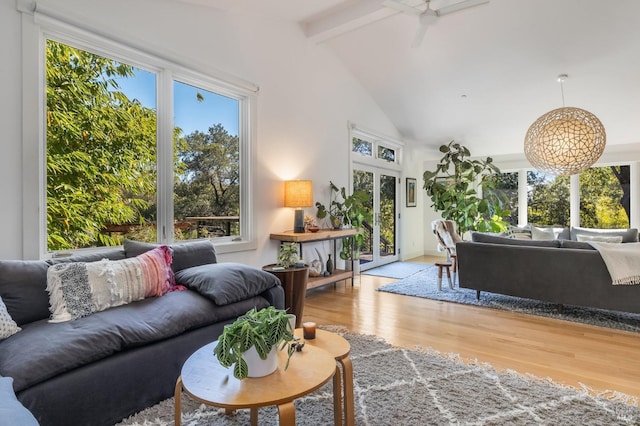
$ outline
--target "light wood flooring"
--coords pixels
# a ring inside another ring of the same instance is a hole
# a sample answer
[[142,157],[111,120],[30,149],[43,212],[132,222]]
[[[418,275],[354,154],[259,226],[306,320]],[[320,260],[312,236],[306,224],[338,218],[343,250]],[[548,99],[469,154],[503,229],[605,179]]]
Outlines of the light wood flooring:
[[[307,293],[304,315],[304,321],[314,321],[320,325],[343,325],[352,332],[375,335],[383,338],[392,345],[409,348],[419,345],[426,348],[430,347],[444,353],[458,353],[463,359],[487,362],[500,370],[509,369],[542,377],[548,377],[558,383],[579,387],[581,383],[596,391],[614,390],[640,399],[640,334],[528,315],[375,291],[380,286],[397,280],[365,275],[358,275],[352,288],[349,281],[311,290]],[[431,263],[439,258],[425,256],[408,261]]]

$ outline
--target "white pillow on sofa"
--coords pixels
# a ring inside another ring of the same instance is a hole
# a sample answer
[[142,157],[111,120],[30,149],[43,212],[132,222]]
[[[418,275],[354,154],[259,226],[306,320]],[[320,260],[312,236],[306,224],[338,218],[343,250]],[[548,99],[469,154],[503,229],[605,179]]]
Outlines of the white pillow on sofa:
[[49,293],[51,317],[50,322],[61,322],[78,319],[94,313],[149,297],[159,296],[176,289],[175,280],[171,266],[171,251],[165,244],[133,258],[112,261],[107,259],[95,262],[64,262],[53,265],[47,270],[47,289]]
[[620,235],[616,236],[608,236],[602,235],[604,236],[586,235],[579,234],[575,237],[577,237],[577,241],[582,242],[593,242],[616,243],[622,243],[624,237]]
[[553,231],[554,230],[549,230],[538,228],[532,225],[531,230],[531,239],[534,240],[553,240],[555,239],[555,235]]
[[22,330],[17,324],[11,317],[1,297],[0,298],[0,340],[5,339]]

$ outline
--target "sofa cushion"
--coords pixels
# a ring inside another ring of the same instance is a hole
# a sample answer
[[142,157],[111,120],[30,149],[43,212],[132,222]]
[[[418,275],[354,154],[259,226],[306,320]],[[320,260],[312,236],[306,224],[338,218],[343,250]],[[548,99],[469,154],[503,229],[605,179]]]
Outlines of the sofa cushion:
[[202,265],[184,269],[176,273],[176,282],[191,289],[214,301],[218,305],[224,305],[255,296],[272,287],[280,285],[280,281],[275,275],[247,265],[230,262]]
[[510,238],[499,236],[495,234],[476,232],[472,232],[471,234],[473,242],[497,244],[512,245],[524,246],[545,247],[560,248],[560,240],[531,240]]
[[94,251],[87,253],[80,252],[68,257],[55,257],[45,261],[50,265],[71,262],[93,262],[105,259],[114,260],[120,260],[125,258],[124,250],[111,248],[112,249]]
[[[172,244],[169,246],[173,253],[173,259],[172,268],[174,272],[191,267],[207,264],[216,263],[217,259],[214,245],[210,240],[206,239]],[[125,239],[123,243],[124,251],[127,258],[137,256],[158,246],[158,244],[136,241]]]
[[31,261],[1,260],[0,265],[0,294],[9,314],[18,326],[34,321],[48,318],[50,314],[49,309],[49,297],[46,291],[47,271],[49,265],[44,261]]
[[[2,342],[0,354],[0,374],[13,377],[16,393],[56,376],[110,356],[118,352],[170,338],[183,333],[223,321],[230,322],[255,306],[259,309],[267,306],[268,302],[262,297],[251,298],[233,304],[216,307],[213,302],[192,291],[187,290],[169,293],[161,297],[149,298],[103,311],[72,321],[53,323],[43,320],[25,325],[21,332]],[[211,336],[212,341],[218,336]]]
[[568,239],[565,239],[561,240],[561,248],[578,249],[595,250],[595,248],[590,244],[586,242],[573,241],[573,240]]
[[148,297],[164,295],[176,285],[171,267],[171,250],[166,246],[161,246],[133,258],[111,261],[107,259],[95,262],[69,262],[52,265],[47,272],[47,289],[50,295],[51,322],[74,320],[109,308],[125,304]]
[[5,305],[0,296],[0,340],[5,339],[22,330],[17,326],[16,322],[12,319],[7,310]]
[[616,236],[621,235],[623,238],[622,243],[634,242],[638,242],[638,228],[620,229],[592,229],[588,228],[572,227],[570,233],[571,231],[571,240],[578,241],[577,235],[598,236]]
[[13,379],[10,377],[0,377],[0,419],[3,419],[3,424],[8,424],[24,426],[37,426],[38,423],[33,414],[24,407],[17,399],[13,387]]

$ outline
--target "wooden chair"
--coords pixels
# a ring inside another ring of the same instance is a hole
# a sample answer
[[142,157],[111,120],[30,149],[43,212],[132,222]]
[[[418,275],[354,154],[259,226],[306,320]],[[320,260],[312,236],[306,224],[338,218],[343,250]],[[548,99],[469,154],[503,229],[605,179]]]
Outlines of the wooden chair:
[[458,234],[456,230],[456,223],[452,220],[448,220],[438,219],[431,222],[433,232],[438,242],[439,246],[445,250],[447,254],[447,261],[451,263],[453,271],[453,277],[454,283],[456,282],[457,272],[457,264],[456,243],[462,241],[462,239]]

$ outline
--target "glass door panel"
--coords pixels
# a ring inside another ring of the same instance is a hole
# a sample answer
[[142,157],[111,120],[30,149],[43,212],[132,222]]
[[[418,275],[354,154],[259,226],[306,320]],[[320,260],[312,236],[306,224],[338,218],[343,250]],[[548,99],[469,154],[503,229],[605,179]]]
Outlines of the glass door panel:
[[365,222],[363,226],[365,237],[359,263],[362,270],[367,269],[397,260],[397,235],[398,225],[397,221],[398,191],[398,177],[394,173],[373,167],[358,165],[353,172],[353,191],[363,190],[368,194],[371,201],[372,223]]

